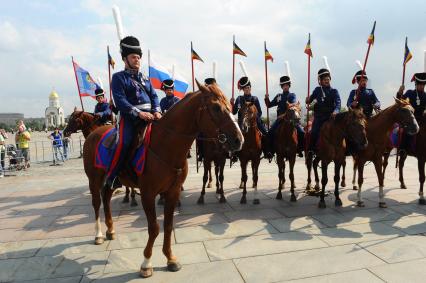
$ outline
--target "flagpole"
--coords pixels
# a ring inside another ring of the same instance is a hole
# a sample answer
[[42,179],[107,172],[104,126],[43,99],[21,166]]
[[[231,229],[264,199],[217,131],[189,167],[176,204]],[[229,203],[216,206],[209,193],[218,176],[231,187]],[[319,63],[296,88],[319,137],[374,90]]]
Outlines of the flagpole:
[[235,39],[235,35],[233,35],[233,50],[232,48],[233,57],[232,74],[232,109],[234,106],[234,92],[235,76],[235,58],[234,47]]
[[74,72],[77,85],[79,96],[82,108],[82,111],[84,111],[84,108],[81,95],[80,93],[80,89],[77,76],[76,74],[75,65],[73,60],[73,56],[71,56],[73,68]]
[[111,84],[111,80],[110,59],[109,47],[107,44],[108,65],[108,71],[109,87],[110,101],[112,101],[112,93]]
[[[308,58],[308,67],[307,86],[307,98],[308,102],[307,105],[307,118],[305,132],[308,133],[309,133],[310,129],[309,128],[310,117],[309,111],[310,113],[310,105],[309,101],[310,95],[310,72],[311,58],[311,54],[307,54]],[[306,140],[305,148],[307,153],[307,151],[310,143],[310,135],[307,135]],[[309,34],[308,42],[309,44],[309,49],[310,47],[310,32]]]
[[[266,96],[270,95],[269,94],[268,89],[268,72],[267,67],[266,48],[266,41],[264,41],[264,47],[265,67],[265,71],[266,89]],[[266,107],[267,113],[267,125],[268,131],[270,127],[269,112],[269,107]]]
[[[194,62],[192,54],[193,54],[193,44],[191,40],[191,56],[190,54],[191,59],[192,77],[192,84],[193,92],[195,92],[195,83],[194,66]],[[199,172],[198,155],[198,143],[196,139],[195,148],[196,152],[195,156],[196,166],[196,170],[197,174]]]
[[[406,85],[405,84],[405,80],[406,66],[405,58],[407,45],[407,36],[405,42],[403,60],[404,60],[403,65],[402,82],[402,86]],[[399,127],[398,132],[398,145],[402,144],[401,143],[403,131],[403,127]],[[395,168],[398,168],[399,160],[399,151],[400,147],[398,146],[396,151]]]
[[[367,63],[371,46],[372,45],[374,41],[374,37],[373,37],[373,40],[369,42],[367,51],[362,70],[361,76],[360,80],[361,79],[364,77],[364,73],[366,68]],[[359,99],[361,85],[359,83],[358,88],[356,93],[356,97],[355,100],[358,101]],[[373,28],[373,35],[374,36],[374,29],[375,31],[376,21],[374,21]]]
[[405,77],[406,69],[405,54],[406,56],[405,51],[406,53],[407,40],[408,40],[406,36],[404,50],[404,57],[403,55],[404,60],[403,67],[402,82],[403,87],[405,84]]

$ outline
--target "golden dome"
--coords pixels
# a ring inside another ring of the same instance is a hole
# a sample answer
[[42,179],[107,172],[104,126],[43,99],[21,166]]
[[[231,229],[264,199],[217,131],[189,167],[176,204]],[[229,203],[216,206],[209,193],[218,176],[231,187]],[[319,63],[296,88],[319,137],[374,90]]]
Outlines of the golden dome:
[[54,90],[50,93],[49,98],[54,99],[55,97],[55,99],[59,98],[59,96],[56,91],[55,92]]

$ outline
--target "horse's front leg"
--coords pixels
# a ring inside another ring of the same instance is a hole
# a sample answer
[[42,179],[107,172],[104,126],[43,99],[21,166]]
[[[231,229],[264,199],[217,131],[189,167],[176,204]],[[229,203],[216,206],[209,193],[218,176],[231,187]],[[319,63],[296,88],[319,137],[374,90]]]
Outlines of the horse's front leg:
[[346,178],[345,175],[346,163],[346,159],[345,159],[342,164],[342,172],[343,170],[342,175],[341,182],[340,186],[342,187],[346,187],[346,181],[345,183]]
[[291,186],[290,190],[291,192],[291,196],[290,201],[292,202],[296,202],[297,200],[294,190],[296,186],[295,187],[294,174],[294,168],[296,157],[295,153],[289,160],[289,178],[291,182]]
[[325,189],[328,182],[328,174],[327,176],[328,162],[326,161],[321,161],[321,165],[322,175],[321,181],[322,187],[320,197],[320,201],[318,207],[321,208],[326,208],[325,197]]
[[356,178],[357,172],[358,170],[358,175],[360,174],[359,170],[356,169],[359,169],[358,165],[358,161],[355,160],[357,159],[353,159],[353,177],[352,182],[353,186],[353,190],[358,190],[358,187],[356,183]]
[[203,180],[202,190],[199,198],[197,202],[199,204],[204,204],[204,199],[206,184],[208,180],[208,176],[211,169],[211,163],[206,161],[206,158],[204,158],[203,164],[204,169]]
[[320,160],[318,156],[314,159],[313,164],[313,166],[315,178],[315,188],[314,186],[315,191],[319,191],[320,189],[319,178],[318,171],[318,167]]
[[426,201],[424,197],[423,190],[425,179],[425,159],[418,157],[418,162],[419,180],[420,185],[419,194],[419,204],[422,205],[426,205]]
[[223,183],[224,181],[224,170],[226,161],[225,157],[223,160],[221,160],[219,167],[219,176],[218,176],[220,187],[220,198],[219,202],[221,203],[225,203],[226,201],[226,199],[224,195]]
[[107,189],[102,189],[102,198],[104,210],[105,218],[105,223],[107,227],[106,235],[106,239],[109,240],[114,240],[115,238],[115,233],[113,225],[112,215],[111,208],[111,201],[113,190]]
[[312,167],[313,157],[313,153],[309,151],[306,154],[306,158],[305,162],[307,169],[308,173],[307,171],[308,178],[307,179],[306,191],[310,191],[312,189],[311,182],[311,175]]
[[136,191],[135,191],[136,189],[132,187],[131,188],[131,206],[137,206],[138,204],[136,200]]
[[284,173],[284,162],[285,162],[283,157],[281,154],[277,153],[277,157],[276,157],[278,169],[278,177],[279,181],[278,186],[278,192],[275,198],[281,200],[282,198],[282,189],[284,189],[285,176]]
[[207,188],[211,188],[212,186],[212,177],[211,166],[211,162],[209,162],[208,177],[208,181]]
[[216,160],[214,163],[215,174],[216,182],[216,195],[219,195],[220,193],[220,187],[219,174],[219,170],[220,170],[218,165]]
[[248,177],[247,174],[247,164],[248,162],[246,160],[242,161],[242,160],[240,161],[242,174],[241,181],[240,189],[242,185],[243,190],[242,197],[240,201],[241,204],[245,204],[247,203],[246,196],[247,192],[246,189],[246,185]]
[[252,167],[253,177],[253,181],[254,195],[253,204],[260,204],[260,201],[258,197],[258,191],[257,187],[258,177],[258,170],[260,162],[260,158],[256,158],[258,159],[252,161],[251,165]]
[[125,195],[122,202],[125,203],[129,203],[130,199],[129,197],[130,193],[130,190],[128,186],[126,186],[126,190]]
[[406,151],[402,151],[400,157],[399,164],[399,177],[400,185],[401,189],[407,189],[406,185],[405,185],[403,173],[403,169],[407,155]]
[[386,208],[387,206],[384,199],[384,182],[383,169],[382,171],[383,166],[382,161],[382,157],[380,157],[373,160],[374,164],[379,183],[379,207],[382,208]]
[[335,189],[334,193],[335,197],[335,205],[336,207],[340,207],[342,206],[342,202],[339,195],[339,188],[340,174],[340,170],[342,162],[336,161],[335,162],[335,176],[334,174]]
[[391,149],[389,149],[389,152],[386,152],[383,154],[382,169],[383,167],[382,172],[383,176],[385,176],[385,174],[388,164],[388,160],[390,155]]
[[356,171],[358,171],[358,188],[355,187],[355,184],[353,190],[358,190],[357,195],[357,206],[359,207],[363,207],[365,206],[364,202],[362,198],[362,188],[364,177],[363,179],[363,174],[365,162],[359,162],[359,160],[356,164],[357,168],[355,168],[355,162],[354,165],[354,177],[355,179]]

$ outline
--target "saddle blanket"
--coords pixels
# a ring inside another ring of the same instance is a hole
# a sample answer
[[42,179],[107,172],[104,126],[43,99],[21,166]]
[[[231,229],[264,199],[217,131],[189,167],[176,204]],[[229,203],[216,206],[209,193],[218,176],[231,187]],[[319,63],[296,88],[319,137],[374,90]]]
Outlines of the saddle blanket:
[[[109,167],[112,162],[114,155],[118,145],[115,138],[117,134],[117,129],[114,127],[105,132],[99,141],[96,150],[94,163],[95,167],[103,169],[108,172]],[[141,175],[144,169],[146,157],[146,150],[149,146],[151,130],[151,123],[147,127],[146,132],[143,143],[136,149],[134,154],[130,159],[129,157],[131,167],[137,175]]]

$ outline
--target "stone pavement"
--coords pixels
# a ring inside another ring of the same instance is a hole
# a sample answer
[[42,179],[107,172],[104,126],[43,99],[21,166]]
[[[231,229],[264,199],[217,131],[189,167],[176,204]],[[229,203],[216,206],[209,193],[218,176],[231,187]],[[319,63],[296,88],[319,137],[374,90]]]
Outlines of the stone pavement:
[[[343,208],[335,208],[333,194],[327,197],[327,209],[317,209],[318,198],[303,195],[306,173],[302,159],[298,160],[295,171],[298,197],[297,203],[289,203],[289,182],[287,181],[283,201],[275,200],[277,181],[277,169],[275,164],[261,163],[259,181],[260,205],[252,205],[253,194],[250,188],[247,205],[238,203],[242,193],[238,188],[240,176],[239,167],[225,168],[225,188],[227,204],[219,204],[212,189],[208,189],[205,206],[196,204],[200,191],[202,175],[196,172],[192,163],[182,196],[182,206],[176,210],[173,249],[183,266],[182,271],[171,273],[165,270],[166,258],[161,254],[162,234],[157,239],[153,257],[154,277],[147,279],[139,279],[138,270],[143,258],[143,251],[147,238],[147,222],[140,205],[134,207],[122,203],[123,194],[115,195],[112,202],[117,239],[98,246],[94,245],[94,220],[89,193],[81,159],[70,160],[62,166],[35,165],[17,176],[0,179],[0,281],[63,282],[88,282],[94,280],[102,282],[320,282],[425,282],[426,250],[426,208],[417,204],[418,178],[416,160],[410,157],[405,166],[407,190],[401,190],[393,166],[395,159],[391,158],[386,180],[386,200],[389,208],[379,210],[377,181],[372,164],[367,166],[364,186],[365,208],[354,207],[356,192],[349,186],[352,172],[348,172],[348,187],[342,190]],[[330,169],[328,190],[334,188]],[[163,217],[160,206],[158,212],[160,225]]]

